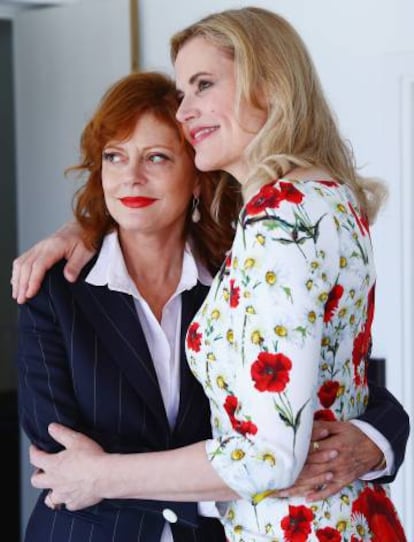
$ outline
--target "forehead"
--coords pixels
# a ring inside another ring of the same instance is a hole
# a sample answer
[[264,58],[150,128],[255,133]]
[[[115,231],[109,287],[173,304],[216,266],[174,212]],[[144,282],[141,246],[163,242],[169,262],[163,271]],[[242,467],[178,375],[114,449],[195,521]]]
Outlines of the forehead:
[[234,74],[234,63],[233,59],[226,51],[214,44],[206,38],[202,36],[195,36],[187,41],[180,49],[176,57],[174,65],[177,86],[179,89],[183,85],[192,83],[197,75],[204,74],[213,74],[225,72]]
[[131,128],[127,134],[123,134],[122,131],[118,134],[118,138],[123,141],[126,141],[132,139],[138,139],[148,145],[158,145],[162,144],[170,146],[177,145],[181,146],[181,139],[178,126],[173,125],[171,121],[163,118],[152,112],[144,112],[137,117],[136,121],[132,124]]

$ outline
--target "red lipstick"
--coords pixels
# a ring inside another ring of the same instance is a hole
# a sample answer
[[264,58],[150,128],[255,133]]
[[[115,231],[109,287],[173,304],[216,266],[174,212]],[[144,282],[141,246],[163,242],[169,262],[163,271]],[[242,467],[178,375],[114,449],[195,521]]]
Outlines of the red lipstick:
[[125,198],[120,198],[121,203],[125,206],[131,208],[141,208],[146,207],[151,205],[158,200],[154,199],[156,198],[140,197],[123,197]]

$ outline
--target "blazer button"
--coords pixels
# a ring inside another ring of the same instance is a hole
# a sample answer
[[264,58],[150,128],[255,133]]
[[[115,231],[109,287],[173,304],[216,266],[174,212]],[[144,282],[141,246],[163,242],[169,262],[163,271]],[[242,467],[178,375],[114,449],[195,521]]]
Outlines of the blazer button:
[[177,514],[172,510],[168,508],[165,508],[162,512],[164,519],[170,523],[176,523],[178,520]]

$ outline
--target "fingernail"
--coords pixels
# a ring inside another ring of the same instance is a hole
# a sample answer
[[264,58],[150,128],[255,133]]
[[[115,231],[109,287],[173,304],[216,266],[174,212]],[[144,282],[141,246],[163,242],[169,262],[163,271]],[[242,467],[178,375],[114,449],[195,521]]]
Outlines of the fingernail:
[[329,459],[334,459],[338,456],[338,452],[335,450],[333,450],[329,452]]
[[330,472],[326,474],[325,479],[327,481],[331,481],[334,477],[333,473],[331,472]]

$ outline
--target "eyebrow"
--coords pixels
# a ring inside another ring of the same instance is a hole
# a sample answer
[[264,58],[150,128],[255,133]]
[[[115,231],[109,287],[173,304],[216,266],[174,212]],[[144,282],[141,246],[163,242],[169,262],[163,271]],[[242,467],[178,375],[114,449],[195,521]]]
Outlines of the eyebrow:
[[[213,74],[210,72],[205,72],[201,71],[192,75],[189,80],[189,84],[192,85],[201,77],[206,76],[210,76],[210,78]],[[177,93],[178,92],[182,92],[178,86],[176,86]]]
[[209,72],[197,72],[192,76],[190,77],[189,82],[190,84],[194,84],[199,77],[205,76],[209,76],[213,75]]

